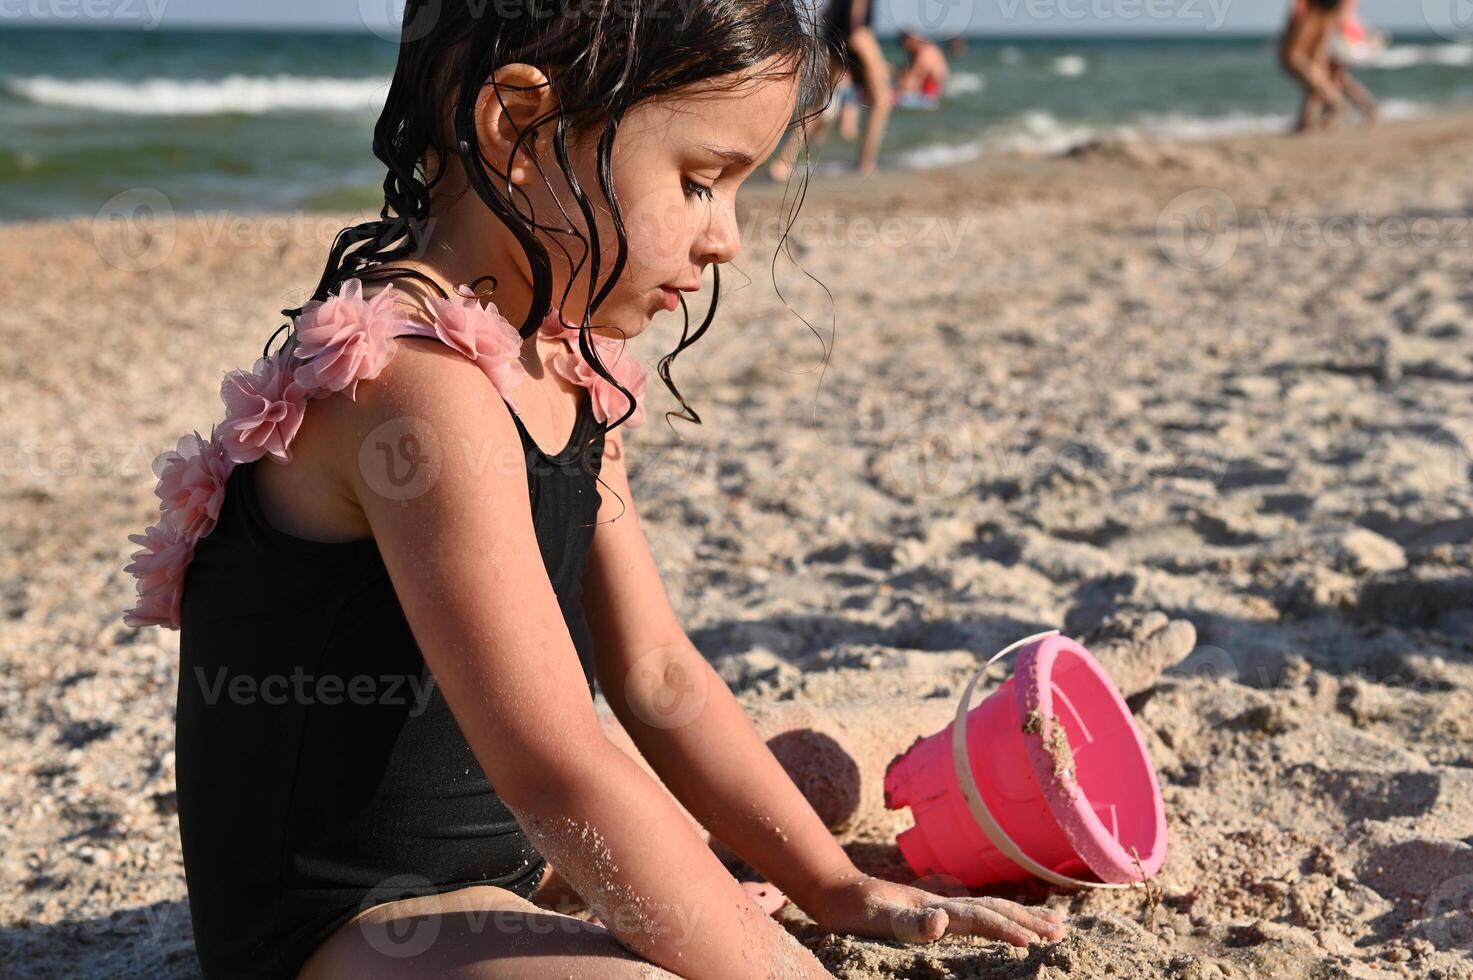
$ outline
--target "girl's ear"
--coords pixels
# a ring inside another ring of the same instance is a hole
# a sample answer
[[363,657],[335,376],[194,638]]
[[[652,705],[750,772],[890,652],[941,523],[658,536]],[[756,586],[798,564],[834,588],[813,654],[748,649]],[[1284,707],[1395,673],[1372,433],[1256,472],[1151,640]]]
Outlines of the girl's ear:
[[529,154],[537,153],[539,146],[535,134],[529,134],[520,146],[515,162],[509,158],[520,132],[527,132],[531,123],[549,112],[554,102],[549,81],[542,71],[528,64],[515,63],[499,67],[481,89],[476,106],[476,124],[481,153],[500,171],[508,175],[513,183],[524,184],[531,178],[534,166]]

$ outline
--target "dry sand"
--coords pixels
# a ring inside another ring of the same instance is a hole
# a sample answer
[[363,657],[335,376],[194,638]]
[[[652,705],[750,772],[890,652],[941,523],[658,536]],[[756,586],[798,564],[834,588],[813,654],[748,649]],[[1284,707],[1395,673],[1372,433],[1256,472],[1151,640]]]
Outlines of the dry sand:
[[[883,810],[876,791],[884,760],[942,722],[978,661],[1014,638],[1056,626],[1109,653],[1160,770],[1173,837],[1165,870],[1151,887],[1116,893],[1008,892],[1072,910],[1073,937],[1029,952],[951,937],[923,947],[819,935],[791,906],[783,919],[838,977],[1473,977],[1473,588],[1468,544],[1473,527],[1473,189],[1473,118],[1448,116],[1304,141],[1265,138],[1192,145],[1093,146],[1062,160],[997,160],[950,172],[815,182],[804,208],[798,267],[779,261],[780,300],[771,283],[773,191],[753,187],[744,212],[745,255],[729,273],[718,324],[674,365],[677,380],[706,423],[672,433],[658,413],[675,404],[652,374],[650,423],[629,437],[639,504],[673,599],[692,637],[755,712],[784,700],[813,709],[841,746],[808,782],[861,868],[909,880],[892,844],[910,816]],[[0,228],[4,470],[0,562],[0,956],[11,975],[189,977],[194,968],[174,806],[172,725],[177,634],[124,629],[116,614],[132,600],[125,539],[154,513],[148,461],[185,432],[217,420],[220,375],[251,363],[285,307],[300,301],[342,216],[253,219],[179,214],[174,236],[128,251],[109,222]],[[636,349],[651,364],[679,338],[674,318],[662,318]],[[844,715],[878,705],[890,723],[845,733]]]

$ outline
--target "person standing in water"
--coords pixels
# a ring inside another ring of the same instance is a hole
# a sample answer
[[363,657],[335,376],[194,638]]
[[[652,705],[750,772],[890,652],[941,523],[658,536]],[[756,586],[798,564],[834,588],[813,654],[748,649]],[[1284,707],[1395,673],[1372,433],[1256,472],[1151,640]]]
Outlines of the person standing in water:
[[1343,63],[1331,56],[1331,42],[1353,10],[1354,0],[1294,0],[1281,42],[1280,53],[1282,66],[1304,87],[1304,97],[1295,132],[1304,133],[1326,129],[1334,125],[1343,111],[1345,97],[1349,96],[1369,122],[1374,121],[1377,109],[1369,94],[1354,78]]
[[908,31],[903,31],[900,36],[900,43],[908,58],[908,63],[900,75],[895,87],[897,104],[907,95],[919,96],[927,100],[935,100],[940,98],[949,70],[945,56],[940,47],[928,39]]
[[[879,152],[893,99],[890,70],[873,29],[873,0],[829,0],[821,15],[820,29],[828,52],[830,84],[835,87],[840,76],[847,70],[861,100],[869,109],[860,143],[857,172],[865,177],[876,169]],[[791,174],[799,146],[799,137],[790,138],[768,167],[769,177],[778,182],[786,182]],[[828,125],[827,115],[821,115],[814,119],[808,135],[815,143],[821,143]]]
[[1367,125],[1373,125],[1379,117],[1379,106],[1369,92],[1348,70],[1348,65],[1355,60],[1358,52],[1370,51],[1376,52],[1385,47],[1384,35],[1370,36],[1358,15],[1358,0],[1343,0],[1342,14],[1327,46],[1331,80],[1354,105]]

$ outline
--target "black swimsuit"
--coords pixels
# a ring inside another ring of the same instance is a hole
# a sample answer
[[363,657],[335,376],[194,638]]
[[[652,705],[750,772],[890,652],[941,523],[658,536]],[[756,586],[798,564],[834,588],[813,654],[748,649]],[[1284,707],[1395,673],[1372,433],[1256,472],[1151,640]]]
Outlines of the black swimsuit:
[[[254,491],[255,462],[232,470],[216,528],[199,540],[186,574],[181,610],[180,677],[176,722],[178,811],[195,944],[204,977],[294,978],[307,957],[338,927],[368,905],[479,884],[499,885],[525,898],[534,893],[546,864],[492,788],[423,660],[373,538],[323,543],[286,534],[267,523]],[[534,523],[542,555],[592,694],[592,642],[582,608],[580,584],[600,500],[597,484],[604,439],[585,390],[569,444],[554,457],[542,452],[517,418],[526,457]],[[579,453],[589,435],[597,436],[586,453]]]

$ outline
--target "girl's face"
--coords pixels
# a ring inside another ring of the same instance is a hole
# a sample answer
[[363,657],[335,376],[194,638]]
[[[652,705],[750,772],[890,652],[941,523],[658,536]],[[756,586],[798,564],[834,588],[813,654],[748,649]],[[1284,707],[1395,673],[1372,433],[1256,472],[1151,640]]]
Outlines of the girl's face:
[[[599,335],[633,337],[645,329],[656,312],[673,309],[679,292],[692,293],[701,287],[702,273],[709,264],[729,262],[739,253],[740,239],[734,206],[740,185],[776,149],[795,108],[798,84],[796,77],[754,78],[750,76],[778,67],[768,62],[750,72],[688,87],[671,96],[641,103],[622,119],[611,153],[611,171],[628,242],[624,272],[590,321]],[[600,287],[606,281],[617,251],[617,237],[609,208],[599,187],[596,165],[597,132],[569,138],[570,160],[580,185],[594,208],[601,252]],[[554,202],[542,177],[533,170],[519,186],[531,199],[537,221],[566,229],[570,223],[587,236],[587,227],[547,142],[539,138],[537,152],[548,180],[559,193]],[[555,263],[556,277],[553,299],[568,322],[579,323],[589,299],[587,266],[574,278],[564,248],[576,263],[585,253],[581,242],[571,235],[553,235],[541,232]],[[563,291],[571,278],[573,286],[564,303]]]

